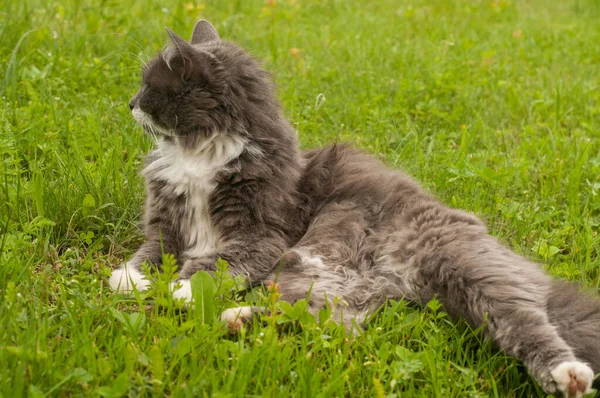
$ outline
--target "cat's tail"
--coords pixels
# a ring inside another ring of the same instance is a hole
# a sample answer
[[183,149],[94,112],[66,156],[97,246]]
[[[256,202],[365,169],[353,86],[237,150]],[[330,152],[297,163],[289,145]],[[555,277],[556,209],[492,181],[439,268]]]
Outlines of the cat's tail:
[[[556,326],[560,335],[574,350],[576,357],[580,360],[589,364],[596,374],[600,373],[600,297],[595,297],[591,294],[578,290],[575,284],[557,280],[552,282],[552,286],[547,303],[547,308],[551,323]],[[594,388],[600,389],[600,376],[594,383]]]

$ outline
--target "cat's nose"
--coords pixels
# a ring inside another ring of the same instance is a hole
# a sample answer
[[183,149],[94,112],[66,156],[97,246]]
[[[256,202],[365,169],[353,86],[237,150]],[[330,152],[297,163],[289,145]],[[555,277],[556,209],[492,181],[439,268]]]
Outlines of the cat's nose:
[[134,106],[133,102],[129,102],[129,106],[130,110],[133,110]]

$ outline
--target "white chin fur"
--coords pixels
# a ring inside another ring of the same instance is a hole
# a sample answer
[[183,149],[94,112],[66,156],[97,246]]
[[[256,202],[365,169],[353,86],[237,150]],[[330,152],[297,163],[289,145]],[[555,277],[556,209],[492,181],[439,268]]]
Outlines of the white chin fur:
[[594,374],[591,368],[587,365],[581,362],[572,361],[574,362],[563,362],[551,371],[552,376],[557,385],[558,390],[562,392],[564,397],[575,398],[583,397],[583,395],[591,392],[591,385],[594,379]]
[[135,286],[136,290],[140,291],[147,290],[150,285],[150,281],[147,280],[143,274],[134,267],[126,263],[113,271],[109,280],[109,284],[115,292],[122,293],[129,293],[133,291],[133,287]]

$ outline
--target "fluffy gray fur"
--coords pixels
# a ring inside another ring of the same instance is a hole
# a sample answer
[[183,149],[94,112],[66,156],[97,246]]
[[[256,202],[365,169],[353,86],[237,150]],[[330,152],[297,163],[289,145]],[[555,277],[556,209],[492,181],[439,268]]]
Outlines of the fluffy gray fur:
[[361,323],[367,314],[391,299],[404,299],[423,306],[435,296],[452,316],[466,319],[475,328],[485,323],[487,335],[503,350],[522,360],[545,391],[578,397],[588,390],[593,377],[590,368],[600,373],[600,300],[580,292],[568,283],[553,281],[538,265],[512,252],[487,233],[485,225],[474,215],[445,206],[423,191],[411,178],[348,146],[333,146],[300,153],[295,133],[281,113],[271,80],[254,59],[233,44],[222,40],[207,21],[197,23],[190,44],[169,30],[173,44],[145,67],[142,87],[129,104],[135,116],[149,133],[159,136],[161,143],[149,156],[144,174],[147,185],[145,220],[146,243],[111,278],[111,284],[119,291],[126,282],[145,260],[159,267],[163,250],[177,255],[182,283],[199,270],[212,271],[218,257],[229,261],[231,272],[244,275],[254,284],[277,279],[285,300],[293,301],[306,297],[310,289],[310,311],[317,312],[329,298],[342,297],[348,304],[341,321],[351,326],[353,319]]

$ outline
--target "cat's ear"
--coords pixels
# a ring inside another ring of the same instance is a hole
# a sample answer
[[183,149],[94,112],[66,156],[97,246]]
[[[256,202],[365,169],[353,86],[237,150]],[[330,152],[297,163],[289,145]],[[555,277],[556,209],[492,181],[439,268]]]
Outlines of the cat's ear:
[[165,28],[175,46],[176,51],[167,59],[165,61],[170,69],[181,74],[182,78],[188,78],[192,71],[192,61],[195,50],[193,48],[188,42],[173,32],[169,28]]
[[205,44],[211,42],[216,42],[220,41],[220,37],[215,29],[208,21],[204,20],[199,20],[194,27],[191,39],[191,45],[201,44]]

